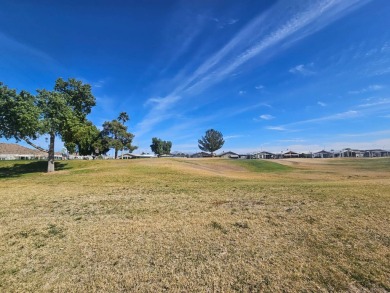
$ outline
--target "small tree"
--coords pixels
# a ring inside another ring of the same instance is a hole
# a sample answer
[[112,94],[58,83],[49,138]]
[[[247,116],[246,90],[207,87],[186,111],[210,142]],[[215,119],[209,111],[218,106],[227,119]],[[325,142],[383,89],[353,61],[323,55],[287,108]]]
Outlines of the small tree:
[[125,112],[121,112],[118,117],[117,120],[123,124],[123,125],[130,119],[127,113]]
[[222,147],[225,141],[224,141],[222,133],[213,129],[209,129],[208,131],[207,129],[205,136],[198,140],[198,147],[203,151],[210,152],[213,157],[214,153],[214,152]]
[[117,159],[119,150],[123,150],[125,149],[131,152],[138,148],[132,145],[132,141],[135,136],[131,133],[127,132],[127,126],[124,125],[125,122],[129,120],[129,116],[125,112],[121,112],[118,118],[111,121],[107,121],[103,123],[102,137],[103,141],[107,141],[110,147],[114,148],[115,152],[115,159]]
[[170,154],[171,151],[172,143],[171,141],[164,141],[158,138],[154,137],[153,139],[152,137],[152,144],[150,145],[151,149],[157,156],[166,155]]

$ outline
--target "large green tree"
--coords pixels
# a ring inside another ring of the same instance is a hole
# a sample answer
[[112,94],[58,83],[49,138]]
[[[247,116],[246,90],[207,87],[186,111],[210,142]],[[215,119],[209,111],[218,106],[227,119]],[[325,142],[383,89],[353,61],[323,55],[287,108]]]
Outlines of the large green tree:
[[25,91],[18,93],[13,89],[9,88],[0,82],[0,136],[9,139],[14,138],[18,141],[28,139],[35,139],[41,134],[41,123],[40,118],[41,112],[36,102],[36,97]]
[[109,149],[108,144],[101,140],[100,131],[92,122],[88,121],[84,123],[77,123],[70,128],[67,132],[63,134],[63,140],[66,141],[64,144],[69,153],[77,153],[80,155],[97,155],[106,153]]
[[104,122],[103,127],[102,134],[102,138],[106,140],[111,148],[114,148],[115,152],[115,160],[118,156],[118,151],[129,150],[127,151],[131,152],[138,148],[132,145],[132,141],[134,137],[134,135],[126,130],[129,128],[123,124],[128,121],[129,117],[126,112],[121,112],[118,117],[118,118],[111,121]]
[[166,155],[170,154],[171,151],[172,143],[171,141],[164,141],[158,138],[154,137],[153,139],[152,137],[152,144],[150,145],[151,149],[157,156]]
[[54,90],[50,91],[44,89],[38,91],[36,96],[32,95],[25,91],[19,93],[0,84],[0,137],[4,137],[8,139],[13,138],[18,141],[24,140],[34,146],[36,146],[29,140],[34,139],[43,134],[49,134],[48,165],[48,172],[54,172],[54,151],[55,139],[58,135],[68,145],[75,144],[75,133],[88,124],[86,117],[91,111],[92,107],[95,106],[95,99],[91,91],[91,86],[73,78],[66,80],[60,78],[55,81]]
[[198,147],[203,151],[210,152],[213,156],[215,151],[220,149],[223,145],[225,141],[224,141],[222,133],[213,129],[210,129],[206,131],[205,136],[202,136],[202,138],[198,140]]

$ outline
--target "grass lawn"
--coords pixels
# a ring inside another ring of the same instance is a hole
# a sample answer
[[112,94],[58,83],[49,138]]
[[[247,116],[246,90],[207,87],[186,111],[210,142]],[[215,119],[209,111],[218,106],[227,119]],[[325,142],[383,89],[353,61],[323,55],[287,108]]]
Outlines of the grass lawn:
[[390,159],[298,159],[270,161],[255,160],[241,161],[218,159],[153,159],[94,161],[57,161],[57,173],[45,174],[46,162],[0,161],[0,292],[159,292],[163,291],[184,292],[233,292],[318,291],[390,292]]

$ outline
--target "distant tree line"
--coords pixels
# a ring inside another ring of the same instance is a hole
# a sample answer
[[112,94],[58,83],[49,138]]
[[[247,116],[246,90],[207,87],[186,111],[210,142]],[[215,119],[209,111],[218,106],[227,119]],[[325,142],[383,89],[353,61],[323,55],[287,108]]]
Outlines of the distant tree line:
[[[214,152],[220,149],[224,145],[224,141],[222,133],[214,129],[210,129],[206,131],[205,135],[201,137],[198,141],[198,145],[199,149],[206,152],[210,152],[212,156],[214,156]],[[171,141],[164,141],[158,138],[154,137],[150,146],[152,151],[158,156],[169,155],[171,151],[172,143]]]
[[[0,82],[0,136],[9,139],[13,138],[17,141],[23,141],[40,150],[48,152],[48,172],[54,172],[54,149],[56,136],[62,140],[68,152],[83,155],[105,155],[110,149],[114,149],[114,155],[117,159],[119,151],[133,151],[138,148],[132,144],[134,137],[132,133],[128,132],[128,127],[124,124],[130,120],[127,112],[121,112],[117,118],[103,123],[101,130],[86,118],[96,104],[96,100],[91,91],[91,86],[73,78],[66,80],[59,78],[55,83],[53,90],[39,89],[35,95],[23,90],[19,92],[6,86]],[[223,146],[224,142],[222,133],[210,128],[203,137],[197,141],[199,148],[212,154]],[[159,156],[170,155],[173,142],[159,139],[161,138],[154,137],[150,146],[152,151]],[[49,146],[47,150],[35,145],[32,141],[45,134],[49,136]]]

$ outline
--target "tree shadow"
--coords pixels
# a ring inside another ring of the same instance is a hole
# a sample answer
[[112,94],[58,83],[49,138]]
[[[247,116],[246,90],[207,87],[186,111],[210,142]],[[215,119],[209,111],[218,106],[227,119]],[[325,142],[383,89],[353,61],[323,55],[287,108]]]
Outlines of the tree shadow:
[[[0,167],[0,179],[3,178],[11,178],[23,176],[23,175],[31,173],[40,173],[47,172],[47,168],[48,162],[46,161],[32,161],[34,162],[24,163],[16,163],[10,166]],[[67,166],[67,163],[59,162],[55,162],[55,170],[58,171],[62,170],[69,169],[69,166]]]

